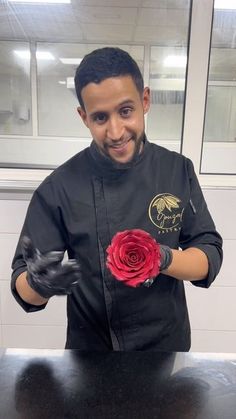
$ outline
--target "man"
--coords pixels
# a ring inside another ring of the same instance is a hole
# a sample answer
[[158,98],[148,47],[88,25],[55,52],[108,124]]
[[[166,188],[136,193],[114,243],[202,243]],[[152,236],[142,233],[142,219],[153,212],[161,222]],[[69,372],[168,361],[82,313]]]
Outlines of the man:
[[[148,142],[145,136],[144,117],[150,107],[150,92],[148,87],[143,88],[143,81],[139,68],[129,54],[117,48],[101,48],[85,56],[77,70],[75,78],[76,90],[80,105],[78,111],[83,121],[90,131],[93,139],[91,145],[55,170],[36,190],[30,203],[13,262],[12,291],[16,299],[27,312],[43,309],[52,295],[68,294],[67,305],[68,324],[66,348],[93,350],[146,350],[187,351],[190,347],[190,330],[183,280],[192,281],[196,286],[209,287],[219,271],[222,261],[222,239],[216,231],[199,186],[191,161],[185,157]],[[161,272],[150,287],[143,286],[132,288],[115,279],[106,267],[106,250],[117,231],[141,229],[147,232],[161,244]],[[68,254],[68,262],[60,264],[66,250]]]

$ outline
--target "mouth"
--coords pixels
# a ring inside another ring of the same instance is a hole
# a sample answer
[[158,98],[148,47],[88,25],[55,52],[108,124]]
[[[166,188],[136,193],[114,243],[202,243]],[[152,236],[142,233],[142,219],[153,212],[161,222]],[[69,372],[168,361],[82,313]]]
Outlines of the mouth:
[[114,144],[110,144],[109,147],[110,148],[112,149],[121,151],[125,149],[127,145],[131,140],[133,138],[130,138],[126,140],[121,142],[118,142]]

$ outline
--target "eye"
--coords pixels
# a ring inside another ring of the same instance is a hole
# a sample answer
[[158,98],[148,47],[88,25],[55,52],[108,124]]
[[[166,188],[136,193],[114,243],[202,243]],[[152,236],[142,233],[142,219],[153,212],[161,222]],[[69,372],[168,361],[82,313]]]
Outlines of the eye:
[[102,124],[105,123],[107,119],[107,115],[104,113],[98,113],[94,115],[93,115],[92,119],[94,120],[92,121],[98,124]]
[[120,115],[124,118],[128,118],[131,114],[133,110],[131,107],[124,107],[126,108],[122,108],[120,111]]

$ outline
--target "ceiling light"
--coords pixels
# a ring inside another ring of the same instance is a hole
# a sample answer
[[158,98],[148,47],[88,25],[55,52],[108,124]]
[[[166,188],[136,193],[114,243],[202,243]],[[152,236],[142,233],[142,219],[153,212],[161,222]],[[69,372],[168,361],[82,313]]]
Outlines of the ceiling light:
[[51,52],[45,51],[36,51],[36,58],[40,60],[55,60],[55,58],[52,54]]
[[71,0],[8,0],[9,2],[20,3],[25,3],[40,4],[44,3],[49,4],[67,4],[71,3]]
[[81,63],[82,59],[83,58],[59,58],[60,61],[64,64],[68,64],[73,65],[71,64],[79,65]]
[[214,8],[217,9],[234,9],[234,10],[236,9],[236,5],[235,0],[215,0],[214,4]]
[[167,67],[180,67],[178,68],[184,67],[182,68],[186,67],[187,60],[187,56],[181,55],[170,55],[166,57],[164,61],[164,66]]
[[57,82],[62,85],[66,85],[66,81],[60,80]]
[[30,55],[30,50],[14,50],[14,53],[19,57],[23,59],[30,59],[31,53]]
[[[46,51],[36,51],[36,58],[39,60],[54,60],[55,58],[50,52]],[[14,50],[14,53],[19,57],[23,59],[30,59],[31,55],[30,50]]]
[[74,79],[73,77],[67,77],[67,88],[69,89],[73,89],[75,88]]

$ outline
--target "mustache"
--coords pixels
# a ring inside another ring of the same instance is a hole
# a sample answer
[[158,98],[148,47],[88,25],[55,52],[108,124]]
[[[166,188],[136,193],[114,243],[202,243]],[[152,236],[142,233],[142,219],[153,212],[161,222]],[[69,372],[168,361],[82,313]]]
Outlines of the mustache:
[[134,139],[133,137],[129,137],[127,138],[116,140],[108,140],[105,145],[107,146],[105,147],[112,147],[114,148],[122,146],[126,144],[130,141]]

